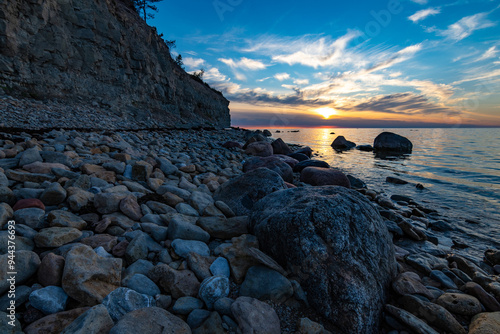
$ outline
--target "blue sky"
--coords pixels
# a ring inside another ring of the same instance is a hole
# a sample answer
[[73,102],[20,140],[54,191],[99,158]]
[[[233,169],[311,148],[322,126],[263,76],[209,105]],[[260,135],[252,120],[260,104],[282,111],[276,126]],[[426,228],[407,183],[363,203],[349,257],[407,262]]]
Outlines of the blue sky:
[[187,71],[205,70],[204,80],[229,98],[233,125],[251,127],[345,126],[350,127],[379,126],[434,126],[446,124],[453,126],[482,125],[500,127],[500,9],[498,1],[483,0],[469,1],[406,0],[374,1],[270,1],[252,0],[174,1],[166,0],[158,4],[159,10],[155,19],[147,21],[169,40],[176,40],[177,45],[172,54],[181,53]]

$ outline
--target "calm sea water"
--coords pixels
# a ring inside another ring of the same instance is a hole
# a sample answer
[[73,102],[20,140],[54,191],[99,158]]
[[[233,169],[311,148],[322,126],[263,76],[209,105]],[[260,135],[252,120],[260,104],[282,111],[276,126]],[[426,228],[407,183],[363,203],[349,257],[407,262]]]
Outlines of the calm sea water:
[[[476,250],[482,251],[487,247],[500,247],[500,129],[476,129],[464,128],[442,129],[349,129],[345,128],[329,129],[302,129],[298,132],[280,129],[281,133],[277,133],[272,129],[273,138],[282,138],[285,142],[310,146],[319,155],[319,159],[327,161],[332,167],[336,167],[363,180],[371,188],[384,192],[389,196],[396,194],[406,195],[425,205],[436,209],[443,215],[449,217],[451,222],[459,229],[460,237],[474,242]],[[376,158],[372,152],[364,152],[354,149],[346,152],[338,153],[329,146],[335,138],[340,135],[357,144],[372,144],[375,137],[383,131],[390,131],[404,136],[411,140],[414,146],[413,153],[402,158],[388,159]],[[417,190],[414,185],[396,185],[385,182],[386,176],[395,176],[413,183],[420,183],[425,186],[425,190]],[[479,225],[467,223],[466,218],[479,221]]]

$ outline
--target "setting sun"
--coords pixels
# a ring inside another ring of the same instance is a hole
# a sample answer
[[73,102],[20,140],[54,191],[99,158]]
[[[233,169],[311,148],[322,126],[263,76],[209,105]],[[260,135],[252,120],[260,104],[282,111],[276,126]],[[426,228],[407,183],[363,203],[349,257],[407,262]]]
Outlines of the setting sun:
[[317,109],[316,108],[315,112],[323,116],[325,118],[323,119],[328,119],[333,115],[337,114],[337,111],[334,109],[330,107],[325,107]]

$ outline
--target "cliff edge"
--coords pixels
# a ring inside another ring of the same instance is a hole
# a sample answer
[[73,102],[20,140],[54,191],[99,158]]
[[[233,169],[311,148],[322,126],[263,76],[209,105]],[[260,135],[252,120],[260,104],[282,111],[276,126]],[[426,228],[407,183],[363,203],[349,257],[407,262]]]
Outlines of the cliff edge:
[[[173,127],[226,127],[230,125],[229,102],[221,93],[194,79],[175,63],[165,42],[159,37],[155,28],[150,27],[138,16],[129,2],[125,0],[9,0],[0,3],[0,94],[0,126],[37,129],[58,127],[116,129],[166,128]],[[29,111],[21,108],[30,105]]]

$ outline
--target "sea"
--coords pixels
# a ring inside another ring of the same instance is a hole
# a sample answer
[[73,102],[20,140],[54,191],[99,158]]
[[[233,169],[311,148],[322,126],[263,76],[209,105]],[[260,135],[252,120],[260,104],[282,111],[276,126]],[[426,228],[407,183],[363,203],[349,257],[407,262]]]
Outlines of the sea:
[[[500,248],[500,128],[426,128],[412,129],[400,128],[394,129],[368,128],[302,128],[300,129],[278,129],[270,130],[274,138],[282,138],[286,143],[310,146],[318,156],[316,158],[327,162],[332,166],[363,180],[369,188],[382,192],[388,196],[395,194],[405,195],[426,206],[435,209],[453,225],[457,230],[440,239],[444,246],[452,246],[451,237],[459,237],[472,247],[463,251],[476,257],[481,255],[487,248]],[[413,144],[413,152],[405,156],[380,158],[372,152],[366,152],[355,149],[342,152],[335,151],[330,145],[337,136],[342,136],[358,145],[372,144],[377,135],[385,131],[393,132],[408,138]],[[405,185],[396,185],[385,181],[388,176],[398,177],[411,183]],[[419,183],[425,188],[421,191],[414,186]]]

